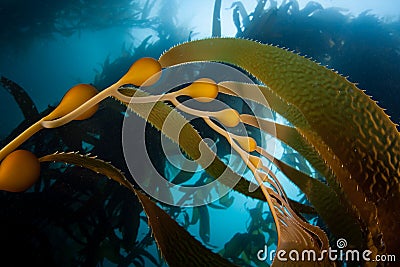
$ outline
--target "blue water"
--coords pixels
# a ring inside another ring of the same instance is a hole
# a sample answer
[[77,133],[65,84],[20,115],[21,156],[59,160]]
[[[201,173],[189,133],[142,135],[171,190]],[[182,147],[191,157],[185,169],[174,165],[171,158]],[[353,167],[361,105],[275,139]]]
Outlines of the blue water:
[[[214,1],[163,1],[159,0],[143,1],[121,1],[98,4],[93,1],[63,1],[55,4],[47,0],[40,4],[25,4],[21,1],[3,1],[0,5],[0,21],[3,25],[0,29],[0,75],[12,80],[25,89],[41,112],[51,105],[55,106],[69,88],[78,83],[94,83],[102,89],[118,78],[118,71],[113,70],[107,74],[108,79],[95,79],[105,70],[106,62],[111,63],[121,62],[119,71],[123,73],[129,66],[127,59],[149,56],[158,57],[160,53],[173,45],[192,39],[210,37],[212,33],[213,11]],[[353,1],[320,1],[326,12],[319,20],[302,20],[303,24],[293,23],[293,15],[289,9],[283,24],[272,21],[265,25],[252,22],[253,31],[247,31],[243,24],[243,17],[239,17],[239,25],[244,33],[239,33],[232,17],[236,1],[222,1],[221,18],[222,36],[243,37],[287,47],[337,70],[364,89],[385,109],[395,123],[400,123],[400,70],[398,66],[400,59],[400,3],[396,1],[363,1],[358,4]],[[208,242],[202,241],[215,252],[221,251],[234,234],[246,232],[250,221],[249,209],[256,207],[257,201],[244,196],[232,193],[235,199],[231,207],[220,210],[209,206],[210,222],[210,238]],[[0,88],[0,140],[6,138],[25,118],[10,94]],[[301,192],[288,181],[282,180],[292,199],[302,199]],[[254,1],[242,1],[250,17],[259,2]],[[189,232],[200,240],[199,223],[188,227]],[[147,55],[135,49],[148,37]],[[141,220],[139,239],[145,237],[147,226],[145,221]],[[55,32],[59,24],[70,27],[68,31]],[[158,259],[156,250],[153,244],[147,249]],[[318,12],[304,15],[310,18],[318,18]],[[104,260],[105,266],[117,266],[109,260]],[[307,1],[299,1],[300,10],[306,6]],[[183,213],[176,218],[184,225]],[[145,260],[146,266],[154,266],[151,261]],[[268,10],[271,4],[268,0],[264,12]],[[186,209],[189,218],[193,211]],[[264,210],[268,213],[268,207],[264,204]],[[320,21],[318,25],[308,23]],[[369,9],[369,13],[361,13]],[[277,8],[282,4],[278,1]]]

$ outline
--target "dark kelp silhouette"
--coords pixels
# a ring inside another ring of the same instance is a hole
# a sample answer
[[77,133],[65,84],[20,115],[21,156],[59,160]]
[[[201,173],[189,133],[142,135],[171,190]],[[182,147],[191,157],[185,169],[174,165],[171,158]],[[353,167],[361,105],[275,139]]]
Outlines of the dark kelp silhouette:
[[[166,21],[159,21],[164,16],[154,17],[150,15],[156,1],[149,0],[145,2],[137,0],[126,0],[115,2],[101,2],[89,0],[86,1],[74,0],[66,2],[56,2],[45,0],[39,6],[33,2],[9,1],[2,3],[0,10],[0,22],[2,26],[0,33],[0,46],[10,48],[17,52],[21,51],[32,44],[35,40],[44,40],[53,39],[58,36],[69,37],[75,34],[80,34],[83,30],[88,31],[97,31],[117,27],[125,29],[128,31],[133,28],[147,28],[151,29],[156,28]],[[171,18],[175,12],[170,0],[169,4],[171,8],[168,13]]]

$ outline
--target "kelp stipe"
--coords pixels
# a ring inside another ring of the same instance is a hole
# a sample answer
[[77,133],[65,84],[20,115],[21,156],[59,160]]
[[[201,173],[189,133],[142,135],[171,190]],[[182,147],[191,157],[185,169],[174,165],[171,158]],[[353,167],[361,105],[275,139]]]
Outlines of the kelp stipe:
[[[73,112],[97,94],[97,90],[93,86],[86,84],[80,84],[73,87],[66,93],[58,106],[48,115],[41,119],[26,130],[22,133],[5,147],[1,149],[0,154],[0,160],[1,160],[18,147],[29,138],[33,135],[39,131],[44,128],[53,128],[45,125],[46,121],[56,120],[57,119]],[[98,109],[98,105],[92,105],[87,109],[72,118],[72,120],[82,120],[90,118]],[[56,127],[61,126],[61,124],[56,126]]]
[[[162,69],[156,60],[149,58],[144,58],[134,63],[125,75],[118,81],[100,93],[92,86],[87,84],[80,84],[73,87],[66,93],[60,103],[51,113],[35,123],[6,146],[0,150],[0,161],[34,134],[44,128],[54,128],[59,127],[73,120],[82,120],[90,118],[97,111],[99,102],[110,96],[113,96],[120,99],[120,100],[129,102],[131,98],[124,98],[124,96],[118,93],[118,88],[123,85],[130,84],[140,86],[151,77]],[[148,81],[148,83],[154,82],[157,78],[156,74],[153,80]]]

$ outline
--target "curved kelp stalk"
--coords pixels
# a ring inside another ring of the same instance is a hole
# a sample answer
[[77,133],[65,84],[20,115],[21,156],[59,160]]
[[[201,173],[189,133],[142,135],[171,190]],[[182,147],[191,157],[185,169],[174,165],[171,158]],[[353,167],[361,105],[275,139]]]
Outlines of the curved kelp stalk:
[[364,243],[375,253],[388,253],[399,254],[400,237],[394,233],[399,233],[400,223],[394,223],[400,221],[400,213],[393,207],[393,203],[398,203],[400,196],[399,184],[400,172],[400,135],[395,126],[381,108],[351,82],[334,72],[303,57],[280,48],[247,40],[224,38],[214,38],[187,43],[174,47],[161,56],[159,61],[163,67],[194,61],[218,61],[237,65],[252,74],[269,88],[285,103],[298,109],[306,121],[306,125],[294,125],[304,140],[311,145],[326,167],[331,173],[330,186],[335,189],[338,196],[342,196],[352,208],[352,212],[358,217],[361,226],[366,226]]

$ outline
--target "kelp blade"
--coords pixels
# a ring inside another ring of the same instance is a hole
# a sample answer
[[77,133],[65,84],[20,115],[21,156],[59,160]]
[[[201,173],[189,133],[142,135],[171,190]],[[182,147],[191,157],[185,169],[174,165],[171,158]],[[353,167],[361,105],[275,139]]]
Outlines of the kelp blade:
[[303,135],[318,146],[318,151],[327,164],[334,172],[342,191],[349,197],[355,192],[358,196],[351,199],[351,205],[360,212],[358,214],[369,227],[373,241],[378,250],[384,251],[385,247],[380,242],[382,236],[388,251],[399,253],[400,236],[390,234],[399,231],[399,225],[390,223],[394,220],[400,220],[400,214],[390,207],[393,202],[399,202],[400,156],[400,136],[395,126],[381,108],[351,82],[336,73],[301,56],[271,45],[265,45],[248,40],[229,38],[212,38],[185,43],[172,48],[160,57],[161,66],[166,67],[192,61],[218,61],[237,65],[253,75],[288,103],[299,109],[311,127],[311,131],[304,131]]
[[138,190],[134,190],[141,203],[148,218],[150,226],[158,246],[164,258],[171,267],[178,266],[217,266],[234,267],[235,265],[219,255],[206,248],[175,221],[164,211],[145,195]]

